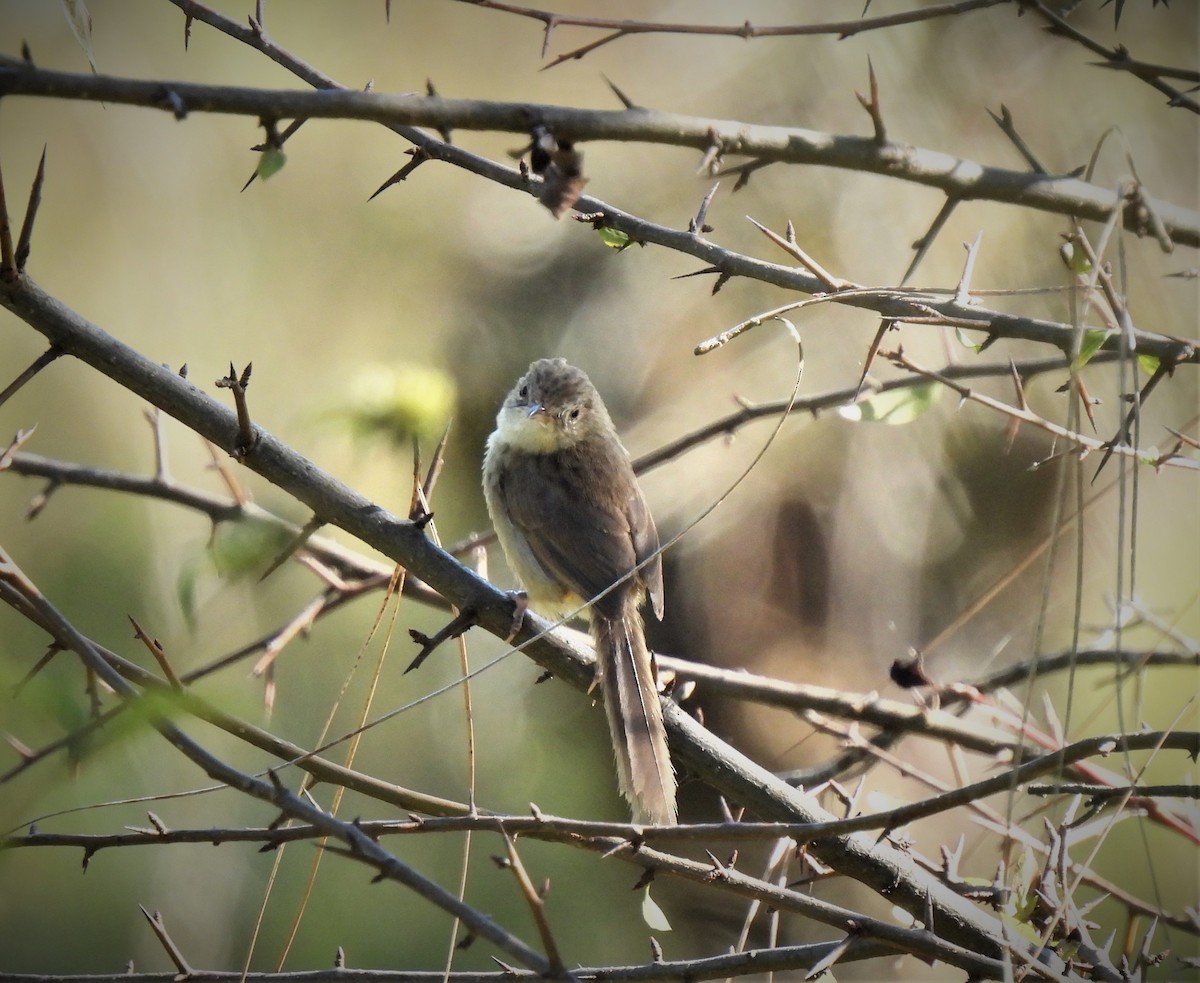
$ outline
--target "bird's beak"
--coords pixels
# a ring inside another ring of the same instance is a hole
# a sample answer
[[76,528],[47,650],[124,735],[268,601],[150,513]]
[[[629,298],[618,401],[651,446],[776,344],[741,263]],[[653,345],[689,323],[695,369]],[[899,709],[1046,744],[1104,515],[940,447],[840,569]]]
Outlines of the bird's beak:
[[551,416],[541,403],[532,403],[527,411],[527,418],[532,419],[539,416],[545,420],[550,420]]

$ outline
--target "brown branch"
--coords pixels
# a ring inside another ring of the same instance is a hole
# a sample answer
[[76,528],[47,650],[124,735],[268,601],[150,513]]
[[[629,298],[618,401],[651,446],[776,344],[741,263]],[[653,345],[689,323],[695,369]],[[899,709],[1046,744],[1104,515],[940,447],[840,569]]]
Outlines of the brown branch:
[[[575,967],[571,975],[580,980],[602,980],[606,983],[644,983],[649,980],[689,983],[700,980],[757,976],[763,973],[811,970],[825,960],[831,951],[842,946],[841,941],[769,947],[685,960],[655,960],[651,963],[616,966]],[[348,968],[340,960],[329,970],[268,972],[216,970],[195,970],[195,979],[208,983],[381,983],[543,983],[544,977],[509,965],[496,972],[462,971],[380,970]],[[867,938],[856,938],[841,959],[843,963],[898,955],[897,946]],[[186,983],[174,972],[139,972],[131,977],[137,983]],[[130,983],[131,975],[127,972],[107,974],[90,972],[86,978],[93,983]],[[38,974],[36,983],[79,983],[79,976]],[[35,983],[28,975],[0,972],[0,983]],[[985,975],[994,964],[979,959],[969,969]]]
[[471,5],[537,20],[544,24],[547,39],[551,30],[560,26],[574,26],[616,32],[613,36],[561,55],[552,64],[581,57],[594,48],[622,36],[641,34],[673,34],[736,37],[745,40],[766,37],[833,35],[843,39],[869,31],[896,27],[938,18],[957,15],[1011,1],[1007,0],[964,0],[927,6],[891,15],[836,22],[782,25],[754,25],[749,20],[737,25],[719,25],[622,20],[598,17],[569,15],[493,0],[457,0]]
[[[635,471],[640,474],[650,471],[711,440],[731,436],[748,424],[760,419],[777,416],[787,408],[786,400],[742,405],[739,410],[722,417],[637,458],[634,462]],[[792,407],[792,413],[817,413],[823,410],[852,404],[860,399],[875,393],[890,392],[922,384],[924,380],[917,377],[893,379],[866,389],[856,386],[796,399]],[[939,373],[949,379],[1005,377],[1010,371],[1009,362],[992,364],[947,366]],[[1048,372],[1070,370],[1070,360],[1059,355],[1045,358],[1026,360],[1015,363],[1016,369],[1022,377],[1029,378]],[[1089,364],[1101,364],[1114,361],[1119,357],[1115,352],[1103,352],[1094,357]]]
[[[354,119],[384,123],[436,159],[449,161],[483,176],[500,176],[481,159],[415,128],[422,126],[527,134],[534,119],[561,139],[625,141],[691,147],[702,153],[717,139],[726,154],[741,154],[765,161],[823,165],[897,178],[940,189],[951,197],[1004,202],[1082,219],[1104,221],[1114,208],[1112,191],[1075,178],[1040,175],[986,166],[927,149],[889,143],[881,146],[874,138],[832,134],[795,128],[749,125],[739,121],[713,120],[651,110],[585,110],[560,106],[437,98],[347,90],[325,79],[320,93],[216,86],[174,81],[161,82],[0,66],[0,95],[100,101],[162,110],[165,92],[192,111],[270,118]],[[1176,243],[1200,247],[1200,214],[1150,198],[1147,203]],[[1152,231],[1138,209],[1127,209],[1122,216],[1126,228],[1135,233]],[[542,187],[509,168],[502,183],[540,193]],[[583,196],[578,207],[584,212],[606,211],[598,201]]]

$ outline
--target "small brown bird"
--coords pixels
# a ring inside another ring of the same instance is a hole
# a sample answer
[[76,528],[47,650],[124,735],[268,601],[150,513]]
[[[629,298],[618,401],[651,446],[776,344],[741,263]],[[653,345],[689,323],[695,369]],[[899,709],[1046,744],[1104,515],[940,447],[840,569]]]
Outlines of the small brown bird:
[[[656,529],[629,460],[600,396],[586,375],[561,358],[534,361],[506,398],[488,442],[483,467],[483,486],[488,509],[507,560],[539,612],[557,618],[576,609],[618,581],[659,549]],[[630,803],[635,823],[676,823],[676,783],[669,756],[652,655],[647,648],[639,609],[648,593],[656,616],[662,618],[664,600],[661,563],[657,556],[588,609],[598,665],[597,672],[615,752],[620,790]]]

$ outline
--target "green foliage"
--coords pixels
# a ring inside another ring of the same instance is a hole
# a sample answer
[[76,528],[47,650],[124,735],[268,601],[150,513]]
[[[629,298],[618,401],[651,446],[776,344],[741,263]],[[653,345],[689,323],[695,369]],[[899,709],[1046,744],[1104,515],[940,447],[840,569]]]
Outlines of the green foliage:
[[181,610],[189,624],[194,623],[199,588],[207,575],[214,571],[220,578],[229,580],[258,579],[287,546],[290,539],[285,528],[276,524],[247,519],[242,521],[221,523],[216,529],[208,551],[193,556],[184,563],[176,582],[176,595]]
[[286,155],[280,147],[269,147],[261,153],[256,171],[257,176],[264,181],[280,171],[286,163]]
[[960,344],[976,353],[981,351],[983,343],[974,341],[972,337],[962,328],[956,326],[955,331],[956,338]]
[[456,390],[453,380],[445,372],[426,366],[407,364],[393,367],[376,364],[367,367],[351,384],[352,399],[349,406],[337,414],[348,426],[356,438],[383,438],[396,446],[407,447],[414,437],[422,441],[437,440],[451,415],[456,399]]
[[909,423],[929,410],[938,400],[942,391],[941,383],[930,381],[912,386],[879,393],[864,400],[838,408],[838,413],[845,419],[857,422],[879,422],[895,425]]
[[1079,369],[1085,366],[1101,348],[1106,340],[1114,332],[1100,329],[1092,329],[1084,332],[1079,353],[1075,361],[1075,368]]
[[608,247],[619,250],[623,250],[632,244],[632,240],[629,235],[619,230],[607,227],[602,227],[597,230],[602,242]]

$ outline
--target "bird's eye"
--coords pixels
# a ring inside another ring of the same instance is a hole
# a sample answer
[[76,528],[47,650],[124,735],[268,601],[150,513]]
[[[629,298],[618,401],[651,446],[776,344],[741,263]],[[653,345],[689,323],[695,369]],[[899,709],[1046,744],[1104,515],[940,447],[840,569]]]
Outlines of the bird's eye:
[[527,398],[529,393],[529,389],[528,384],[523,383],[518,391],[519,397],[523,399]]
[[570,410],[567,416],[570,422],[574,422],[578,420],[581,410],[577,407]]

